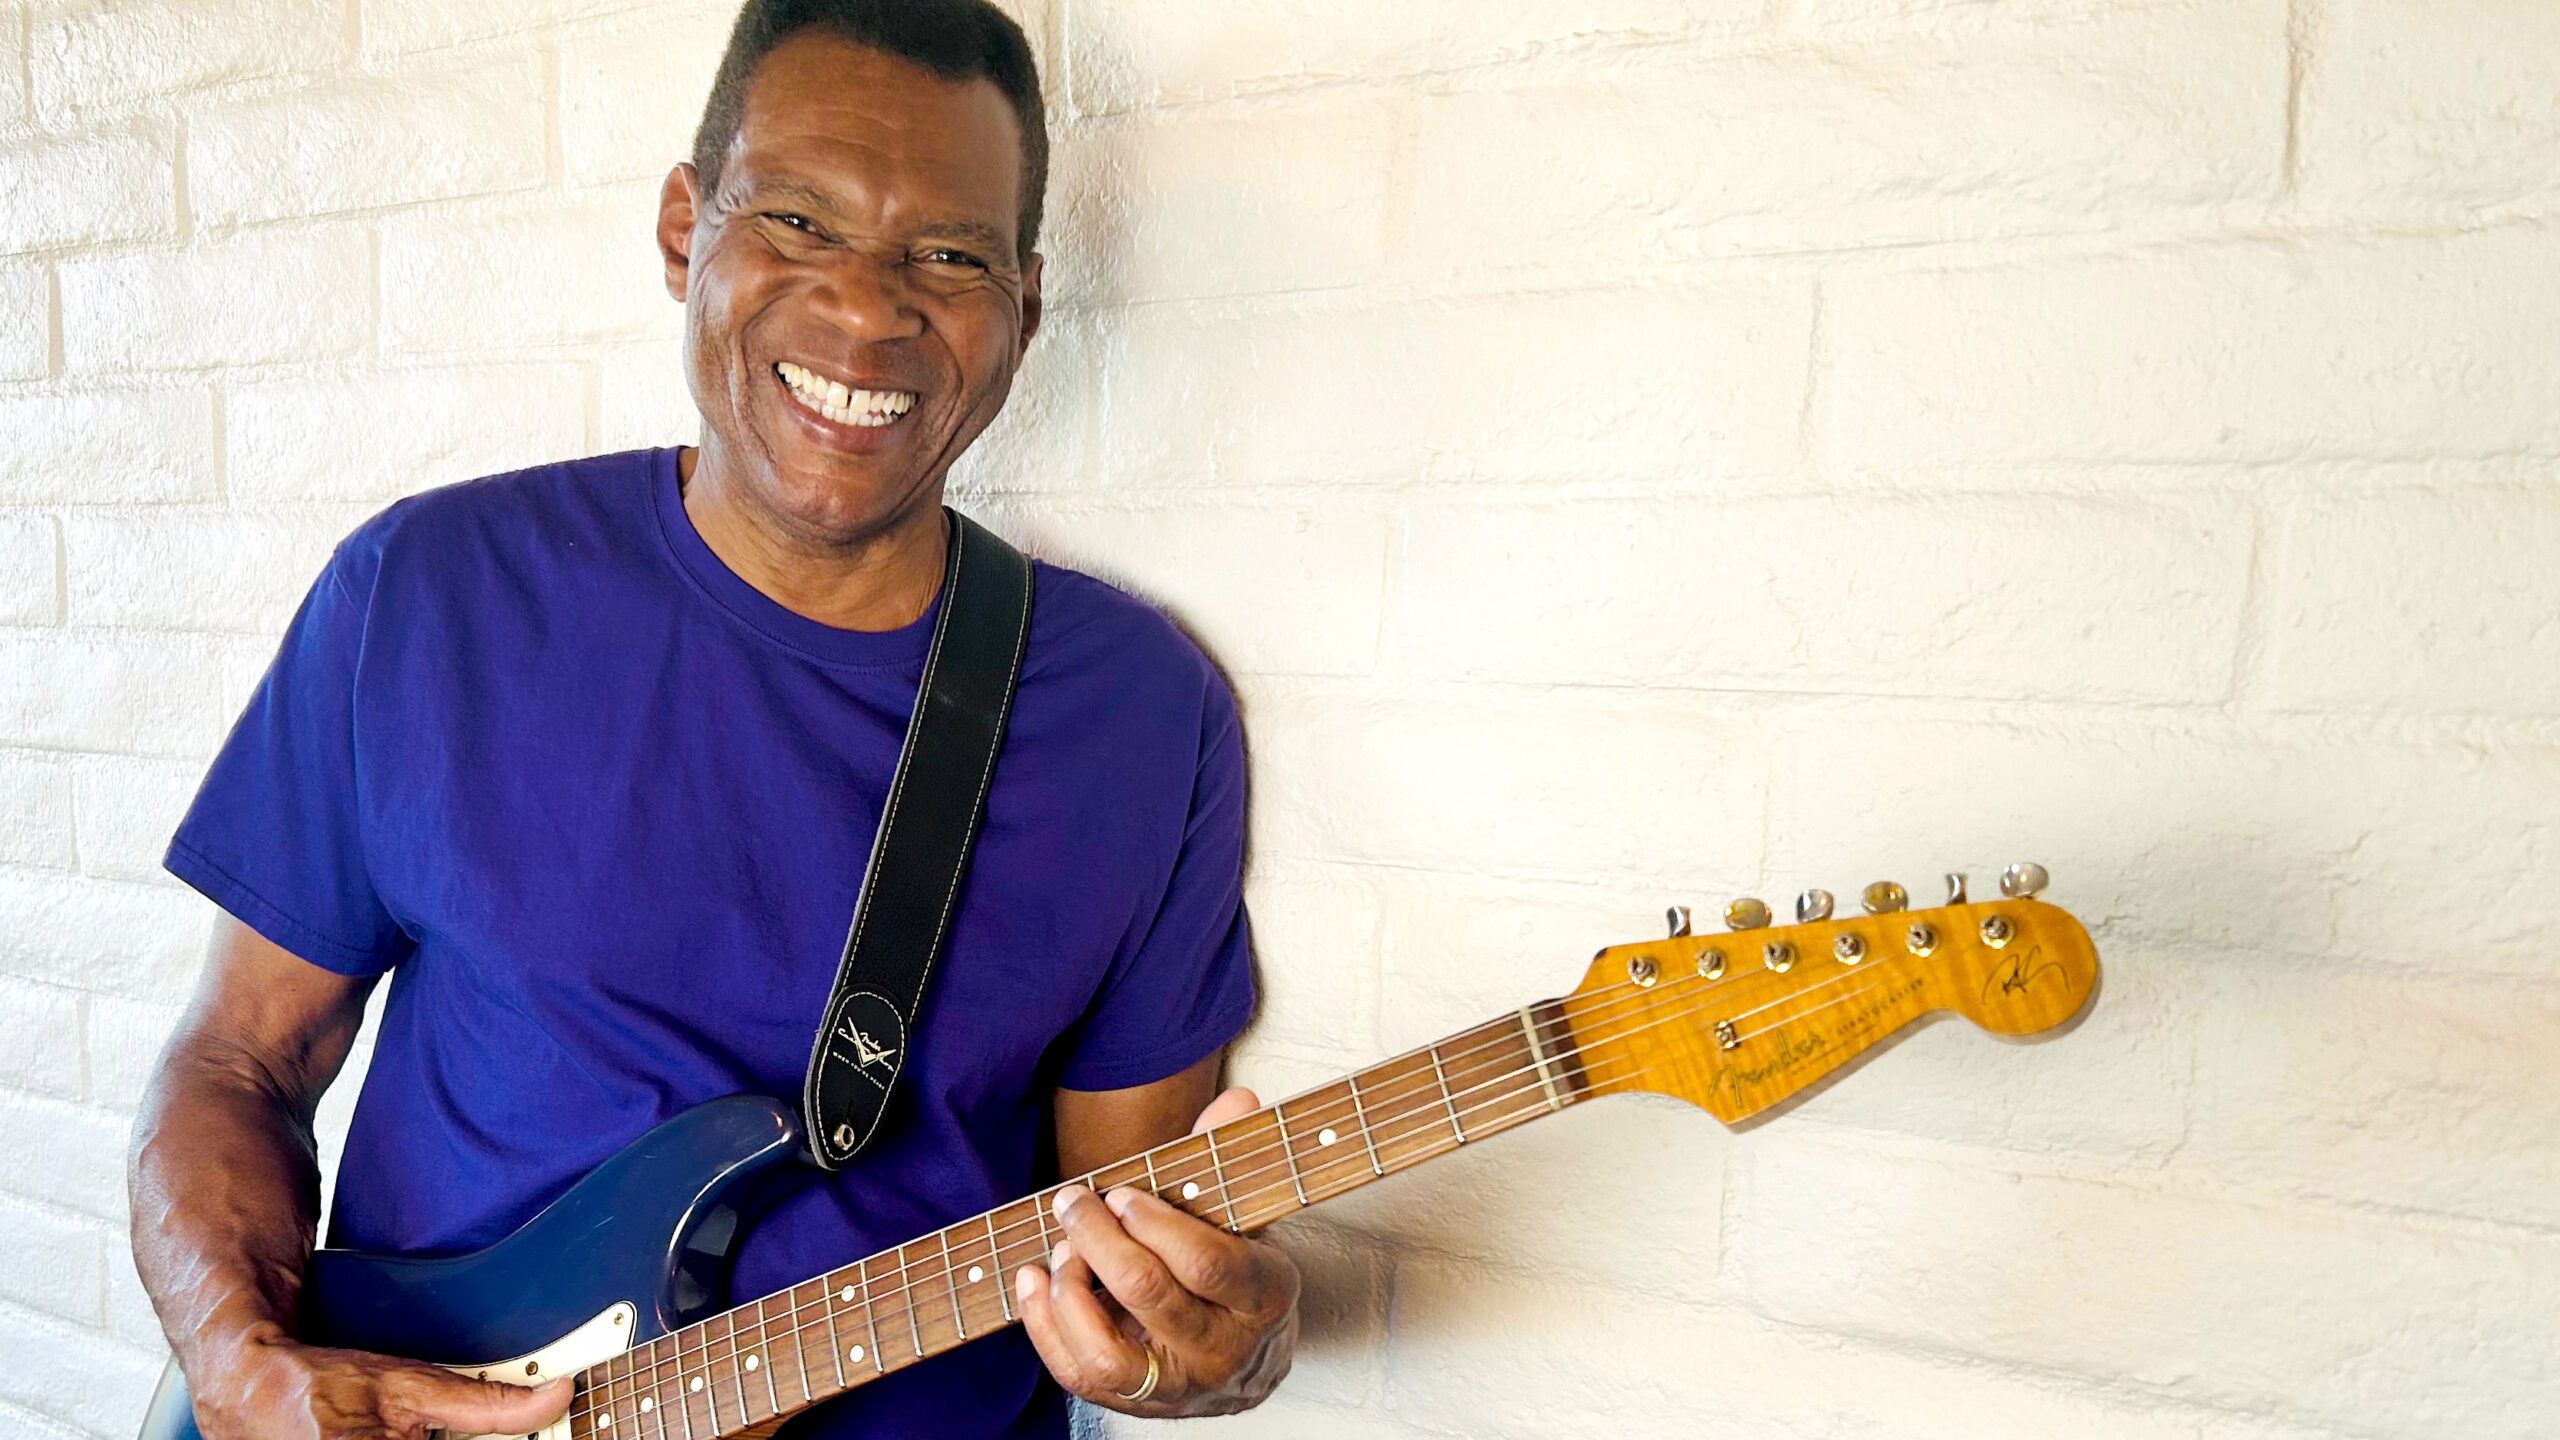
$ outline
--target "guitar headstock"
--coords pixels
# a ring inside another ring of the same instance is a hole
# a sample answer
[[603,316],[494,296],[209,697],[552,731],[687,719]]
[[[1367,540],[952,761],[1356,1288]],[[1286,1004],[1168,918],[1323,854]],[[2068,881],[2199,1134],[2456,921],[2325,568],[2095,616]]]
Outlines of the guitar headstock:
[[1747,898],[1728,907],[1726,934],[1690,934],[1685,911],[1674,910],[1671,935],[1661,940],[1612,946],[1598,953],[1580,986],[1561,1002],[1586,1083],[1595,1090],[1640,1089],[1678,1095],[1731,1124],[1790,1097],[1929,1011],[1953,1010],[1995,1034],[2022,1036],[2053,1029],[2081,1011],[2098,979],[2096,953],[2084,928],[2067,912],[2036,897],[2046,884],[2042,866],[2017,865],[2002,874],[2000,899],[1971,901],[1962,875],[1950,875],[1947,904],[1911,911],[1901,886],[1884,881],[1867,887],[1860,915],[1835,918],[1827,892],[1807,890],[1797,903],[1797,924],[1774,927],[1766,904]]

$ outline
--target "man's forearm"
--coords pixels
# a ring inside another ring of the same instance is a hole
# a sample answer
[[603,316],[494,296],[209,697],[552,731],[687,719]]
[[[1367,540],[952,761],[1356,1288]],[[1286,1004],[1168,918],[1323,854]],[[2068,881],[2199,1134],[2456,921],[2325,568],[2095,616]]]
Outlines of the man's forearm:
[[135,1128],[130,1172],[131,1236],[137,1269],[176,1355],[192,1376],[204,1358],[289,1333],[317,1222],[319,1175],[309,1110],[254,1058],[192,1036],[173,1048],[146,1094]]

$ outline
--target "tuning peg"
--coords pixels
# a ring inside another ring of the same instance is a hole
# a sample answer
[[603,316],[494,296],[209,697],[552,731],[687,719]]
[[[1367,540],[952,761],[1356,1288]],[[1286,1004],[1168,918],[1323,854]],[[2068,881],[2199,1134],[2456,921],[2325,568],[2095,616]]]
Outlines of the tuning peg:
[[1967,904],[1967,876],[1962,872],[1948,872],[1945,877],[1947,888],[1947,898],[1945,903],[1949,906]]
[[2049,876],[2044,866],[2032,862],[2023,862],[2007,866],[2000,878],[2000,888],[2003,895],[2013,899],[2033,898],[2049,885]]
[[1862,893],[1861,904],[1868,914],[1880,914],[1900,911],[1908,908],[1909,898],[1905,888],[1893,881],[1877,881],[1866,886]]
[[1669,938],[1679,938],[1688,936],[1692,933],[1691,912],[1688,906],[1673,905],[1666,910],[1666,921]]
[[1735,900],[1726,907],[1725,922],[1730,930],[1739,931],[1763,928],[1770,924],[1771,913],[1765,901],[1752,897],[1743,897]]
[[1830,892],[1817,888],[1809,888],[1798,896],[1795,903],[1795,915],[1798,923],[1809,923],[1830,919],[1834,908],[1834,898]]

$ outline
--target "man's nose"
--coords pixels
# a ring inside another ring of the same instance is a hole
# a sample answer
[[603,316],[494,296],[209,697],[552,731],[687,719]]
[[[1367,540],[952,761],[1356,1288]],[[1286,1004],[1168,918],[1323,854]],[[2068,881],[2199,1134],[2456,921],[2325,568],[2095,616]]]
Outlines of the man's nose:
[[923,318],[913,286],[912,274],[901,258],[847,252],[823,267],[810,299],[821,317],[861,340],[908,338],[922,332]]

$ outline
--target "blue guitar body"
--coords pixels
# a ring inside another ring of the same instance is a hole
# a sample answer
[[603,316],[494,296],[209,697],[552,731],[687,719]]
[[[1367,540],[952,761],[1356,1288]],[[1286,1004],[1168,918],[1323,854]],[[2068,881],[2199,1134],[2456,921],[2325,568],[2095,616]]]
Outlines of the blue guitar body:
[[[603,1163],[511,1235],[477,1252],[434,1258],[383,1257],[332,1249],[314,1250],[308,1270],[298,1333],[302,1340],[457,1366],[475,1366],[528,1356],[611,1313],[618,1333],[609,1355],[725,1308],[734,1251],[747,1222],[777,1191],[803,1179],[797,1114],[769,1098],[738,1096],[708,1102],[669,1119]],[[174,1363],[165,1371],[140,1433],[140,1440],[201,1440],[184,1378]]]

